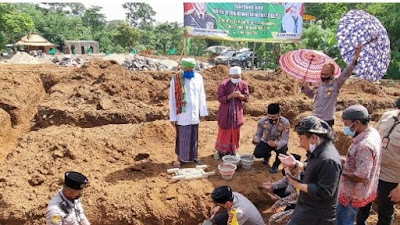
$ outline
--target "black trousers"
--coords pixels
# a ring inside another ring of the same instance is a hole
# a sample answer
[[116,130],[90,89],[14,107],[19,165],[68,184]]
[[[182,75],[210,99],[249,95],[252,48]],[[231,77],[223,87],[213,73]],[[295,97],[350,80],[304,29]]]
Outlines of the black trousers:
[[275,151],[276,153],[275,162],[273,163],[273,167],[277,168],[280,164],[281,162],[278,157],[279,154],[286,154],[286,153],[288,150],[287,144],[279,149],[277,149],[274,147],[269,146],[268,144],[262,141],[261,141],[256,145],[253,155],[257,158],[264,158],[265,161],[268,161],[270,159],[271,155],[271,151]]
[[[394,215],[394,211],[396,203],[391,201],[389,197],[388,196],[392,190],[396,188],[398,184],[399,183],[384,182],[386,181],[380,180],[379,179],[378,190],[378,221],[377,225],[391,225],[393,220]],[[366,221],[369,215],[372,204],[372,202],[370,203],[364,207],[358,209],[356,222],[357,220],[357,225],[366,225]]]

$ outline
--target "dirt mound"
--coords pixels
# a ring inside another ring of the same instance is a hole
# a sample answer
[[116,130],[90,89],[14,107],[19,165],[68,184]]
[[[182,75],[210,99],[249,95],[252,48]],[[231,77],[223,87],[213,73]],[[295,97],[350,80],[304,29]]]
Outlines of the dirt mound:
[[11,64],[40,64],[41,62],[34,57],[25,52],[18,52],[6,63]]
[[[214,187],[227,184],[251,198],[262,211],[270,202],[265,196],[265,191],[261,189],[262,181],[269,179],[268,174],[263,171],[264,165],[258,162],[255,169],[250,171],[239,169],[232,181],[223,181],[217,176],[202,180],[171,182],[171,175],[167,174],[166,170],[171,167],[174,156],[174,129],[168,122],[162,121],[137,125],[114,125],[85,129],[67,126],[54,126],[35,132],[31,132],[23,137],[14,151],[8,155],[7,159],[0,168],[0,188],[4,196],[0,206],[0,222],[7,224],[43,224],[45,209],[49,200],[62,183],[63,173],[68,170],[78,170],[87,175],[90,181],[90,185],[85,192],[83,200],[86,213],[93,224],[197,224],[207,217],[208,212],[214,204],[209,196]],[[209,138],[215,138],[212,134],[201,136],[200,145],[200,155],[203,161],[211,166],[211,170],[216,170],[219,161],[214,161],[211,156],[213,152]],[[217,122],[206,122],[201,129],[212,131]],[[256,177],[261,182],[250,182]],[[250,184],[245,187],[239,184],[244,183]],[[21,199],[25,199],[24,204],[20,205]],[[274,179],[279,177],[275,175],[269,178]],[[254,121],[249,128],[253,129]],[[250,146],[249,152],[253,150]]]
[[13,145],[19,135],[24,132],[28,131],[31,125],[31,120],[37,112],[37,108],[39,104],[45,96],[45,92],[42,84],[39,75],[31,72],[19,71],[12,72],[8,70],[3,70],[0,74],[0,98],[1,124],[0,144],[2,147],[0,150],[0,162],[3,161],[4,157]]
[[36,126],[43,128],[51,125],[72,124],[83,127],[91,127],[109,124],[114,124],[137,123],[168,118],[167,104],[168,94],[169,80],[172,74],[165,72],[136,73],[129,71],[112,61],[102,61],[94,60],[62,78],[53,86],[49,90],[49,96],[40,106],[36,119]]

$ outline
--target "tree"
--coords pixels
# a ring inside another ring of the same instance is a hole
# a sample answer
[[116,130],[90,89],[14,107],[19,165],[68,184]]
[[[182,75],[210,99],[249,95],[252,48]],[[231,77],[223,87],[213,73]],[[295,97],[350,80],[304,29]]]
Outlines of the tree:
[[48,8],[52,9],[58,12],[63,12],[67,14],[71,14],[77,16],[83,16],[85,12],[86,9],[83,3],[40,3],[47,6],[48,6]]
[[130,51],[132,49],[137,45],[140,38],[140,32],[136,29],[131,27],[127,24],[125,23],[121,23],[117,29],[116,33],[114,34],[113,38],[114,42],[124,48],[126,51]]
[[126,17],[132,27],[143,29],[148,29],[152,27],[154,21],[156,20],[152,17],[156,15],[156,13],[149,4],[143,3],[139,3],[127,2],[122,5],[124,9],[128,10],[127,14],[126,12]]
[[107,21],[106,20],[106,16],[100,12],[102,8],[102,7],[97,6],[93,6],[85,11],[83,16],[82,17],[82,21],[91,28],[93,32],[99,31],[105,27]]
[[34,28],[34,23],[32,19],[28,14],[20,12],[10,5],[2,4],[0,6],[0,29],[5,37],[14,44],[21,38],[25,35],[32,32]]

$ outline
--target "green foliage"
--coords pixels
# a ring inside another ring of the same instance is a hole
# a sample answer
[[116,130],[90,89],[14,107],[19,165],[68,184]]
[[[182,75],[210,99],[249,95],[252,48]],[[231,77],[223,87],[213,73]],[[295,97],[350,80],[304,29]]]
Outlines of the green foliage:
[[136,29],[131,27],[127,24],[123,23],[118,26],[118,27],[115,33],[112,38],[114,42],[122,47],[126,52],[130,52],[133,48],[135,46],[139,43],[140,36],[140,32]]
[[145,3],[144,3],[127,2],[122,5],[124,9],[129,10],[126,14],[127,20],[129,21],[130,25],[136,28],[144,29],[148,29],[152,27],[154,21],[156,20],[152,17],[156,15],[156,13],[152,8],[151,6]]
[[34,27],[34,23],[32,18],[27,14],[19,11],[13,7],[9,5],[5,4],[0,4],[0,29],[5,37],[14,44],[19,38],[22,38],[25,34],[33,32]]

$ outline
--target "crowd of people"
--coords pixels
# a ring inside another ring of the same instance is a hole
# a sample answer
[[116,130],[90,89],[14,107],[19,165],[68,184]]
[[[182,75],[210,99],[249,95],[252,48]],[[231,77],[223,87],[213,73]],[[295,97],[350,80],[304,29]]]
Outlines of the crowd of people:
[[[270,210],[274,213],[268,220],[267,224],[312,225],[341,225],[366,224],[373,202],[378,199],[378,225],[390,225],[393,220],[395,204],[400,201],[400,112],[400,98],[397,102],[397,109],[385,112],[374,128],[370,125],[371,115],[363,105],[351,105],[342,112],[343,132],[354,139],[346,156],[341,156],[333,143],[334,135],[332,127],[335,123],[336,104],[340,89],[352,73],[362,48],[357,47],[353,60],[337,79],[333,79],[334,66],[328,63],[322,68],[321,75],[322,84],[312,86],[304,82],[301,90],[307,97],[314,98],[313,115],[302,118],[293,128],[299,137],[299,142],[306,152],[306,159],[302,160],[299,155],[291,154],[288,145],[290,129],[290,121],[281,115],[279,103],[269,103],[265,116],[258,121],[255,134],[252,141],[255,146],[253,155],[257,158],[263,158],[263,163],[268,166],[272,150],[277,154],[269,173],[277,173],[281,163],[283,178],[277,182],[265,181],[262,186],[267,190],[269,198],[276,200]],[[199,124],[208,114],[205,90],[202,76],[194,70],[197,61],[185,57],[182,61],[182,72],[173,77],[170,84],[170,121],[176,129],[176,145],[175,150],[177,157],[173,165],[179,168],[184,163],[191,162],[202,163],[198,157],[198,134]],[[241,67],[232,67],[228,78],[221,82],[216,93],[220,104],[218,115],[218,133],[215,145],[215,160],[225,155],[237,155],[240,148],[240,129],[243,124],[243,103],[249,101],[249,88],[247,83],[241,79]],[[59,190],[49,204],[46,216],[47,224],[89,224],[79,199],[89,179],[77,172],[70,171],[65,174],[65,182],[63,188]],[[211,224],[248,225],[261,225],[266,223],[259,211],[249,199],[227,186],[217,187],[210,195],[217,206],[211,210]]]

